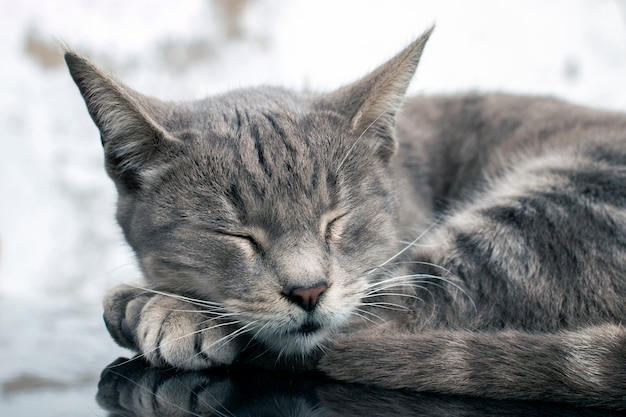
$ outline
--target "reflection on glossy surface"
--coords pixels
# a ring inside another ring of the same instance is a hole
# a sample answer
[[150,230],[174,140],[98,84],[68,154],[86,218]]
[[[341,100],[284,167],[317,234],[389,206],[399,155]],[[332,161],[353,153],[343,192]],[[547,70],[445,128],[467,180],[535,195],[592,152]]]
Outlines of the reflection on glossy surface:
[[511,402],[471,399],[394,391],[331,382],[318,375],[300,375],[233,369],[205,372],[179,372],[151,368],[139,359],[130,360],[119,358],[103,371],[99,385],[97,401],[112,417],[149,416],[279,416],[302,417],[342,416],[346,417],[383,416],[483,416],[487,415],[526,416],[608,416],[620,414],[598,410],[580,409],[549,404]]

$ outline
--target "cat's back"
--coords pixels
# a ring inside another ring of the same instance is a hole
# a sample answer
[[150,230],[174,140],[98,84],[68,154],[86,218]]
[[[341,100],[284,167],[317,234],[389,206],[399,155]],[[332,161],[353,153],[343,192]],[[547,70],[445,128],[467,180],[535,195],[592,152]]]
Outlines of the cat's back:
[[552,98],[503,94],[486,94],[470,93],[462,95],[438,96],[416,96],[406,102],[397,124],[397,132],[401,146],[400,163],[419,173],[414,176],[414,184],[423,193],[426,188],[433,200],[450,202],[467,198],[488,179],[497,178],[504,172],[519,164],[527,164],[531,161],[551,160],[550,164],[571,169],[581,168],[589,163],[614,167],[626,167],[626,114],[582,107]]

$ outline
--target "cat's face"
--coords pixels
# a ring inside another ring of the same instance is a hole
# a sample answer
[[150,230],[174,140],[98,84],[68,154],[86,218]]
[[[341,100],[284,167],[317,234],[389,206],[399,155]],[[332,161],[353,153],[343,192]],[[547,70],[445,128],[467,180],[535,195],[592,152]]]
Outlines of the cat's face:
[[325,341],[332,332],[346,323],[357,311],[375,274],[368,273],[395,254],[397,247],[397,196],[389,162],[397,146],[393,133],[395,116],[430,31],[384,65],[353,84],[326,95],[298,95],[280,89],[264,88],[241,90],[193,103],[169,104],[141,95],[112,79],[78,55],[66,53],[67,64],[102,135],[107,170],[119,189],[118,220],[152,287],[214,302],[250,334],[280,353],[304,354]]
[[[347,131],[339,115],[314,109],[279,90],[262,89],[237,92],[179,108],[173,106],[165,122],[170,136],[180,141],[175,157],[143,174],[139,190],[121,191],[118,218],[127,238],[138,256],[147,280],[162,289],[220,303],[243,324],[253,323],[251,332],[271,346],[289,353],[307,351],[348,319],[358,306],[369,278],[366,273],[392,255],[396,247],[396,196],[388,164],[367,147],[353,146],[358,137]],[[288,295],[295,288],[309,288],[325,286],[314,307],[309,311]],[[255,104],[242,103],[240,96]]]

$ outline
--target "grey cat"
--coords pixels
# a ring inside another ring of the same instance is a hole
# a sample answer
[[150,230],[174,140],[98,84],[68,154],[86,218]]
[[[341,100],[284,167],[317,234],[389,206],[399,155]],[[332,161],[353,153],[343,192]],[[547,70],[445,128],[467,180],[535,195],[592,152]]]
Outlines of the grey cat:
[[113,289],[105,299],[105,320],[112,337],[123,346],[139,351],[152,365],[196,369],[239,364],[292,369],[318,369],[335,379],[392,388],[508,399],[561,401],[588,406],[626,408],[626,303],[626,115],[586,109],[552,99],[495,94],[404,98],[430,30],[393,58],[358,81],[327,94],[300,94],[272,87],[244,89],[194,102],[168,103],[136,93],[70,50],[64,58],[101,134],[107,170],[119,193],[117,219],[145,274],[146,288],[124,286]]

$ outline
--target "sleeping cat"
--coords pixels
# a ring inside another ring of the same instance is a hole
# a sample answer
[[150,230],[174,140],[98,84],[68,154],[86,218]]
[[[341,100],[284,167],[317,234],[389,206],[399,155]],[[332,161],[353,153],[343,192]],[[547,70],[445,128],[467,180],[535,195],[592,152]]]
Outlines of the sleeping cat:
[[71,50],[64,57],[101,135],[107,171],[119,191],[117,219],[145,274],[146,288],[123,286],[113,289],[105,298],[105,321],[112,336],[119,344],[141,352],[154,366],[199,369],[237,364],[293,369],[318,369],[335,379],[393,388],[498,398],[561,401],[590,406],[626,408],[626,302],[626,116],[574,106],[553,99],[495,94],[403,98],[431,30],[386,63],[356,82],[326,94],[299,94],[272,86],[244,89],[194,102],[168,103],[139,94],[106,74]]

